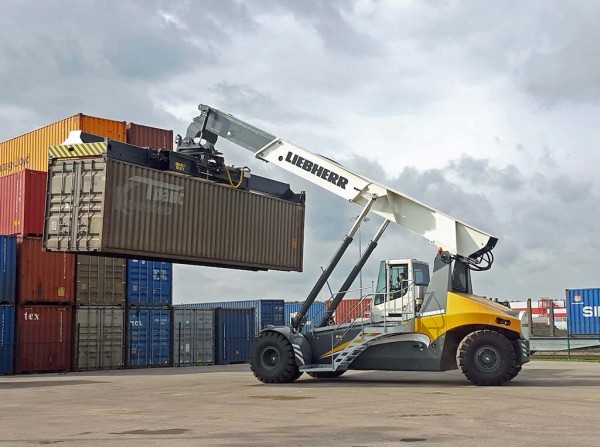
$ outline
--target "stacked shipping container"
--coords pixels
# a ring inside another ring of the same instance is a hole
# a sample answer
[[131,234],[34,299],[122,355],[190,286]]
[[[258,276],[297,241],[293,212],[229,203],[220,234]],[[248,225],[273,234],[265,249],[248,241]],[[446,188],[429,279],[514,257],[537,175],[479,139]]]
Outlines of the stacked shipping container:
[[13,374],[13,366],[14,346],[15,318],[16,276],[16,237],[0,236],[0,375]]

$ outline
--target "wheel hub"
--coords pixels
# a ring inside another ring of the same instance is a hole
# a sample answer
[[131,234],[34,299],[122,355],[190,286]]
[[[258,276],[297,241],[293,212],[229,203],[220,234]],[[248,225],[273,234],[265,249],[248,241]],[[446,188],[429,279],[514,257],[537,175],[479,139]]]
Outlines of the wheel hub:
[[486,372],[494,372],[500,367],[501,363],[501,355],[499,351],[496,347],[490,345],[486,345],[481,347],[476,351],[474,359],[476,365],[479,370]]
[[268,369],[272,369],[276,368],[279,364],[280,360],[280,354],[278,350],[272,346],[268,346],[263,349],[261,353],[261,358],[263,366]]

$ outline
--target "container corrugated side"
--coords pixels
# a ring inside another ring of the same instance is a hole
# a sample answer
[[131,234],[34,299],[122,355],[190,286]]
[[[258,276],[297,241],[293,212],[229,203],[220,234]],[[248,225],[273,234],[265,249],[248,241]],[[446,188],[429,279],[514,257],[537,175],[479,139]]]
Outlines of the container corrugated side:
[[47,178],[47,173],[42,171],[34,171],[27,169],[18,173],[0,177],[0,234],[7,235],[36,235],[40,237],[43,233]]
[[75,329],[75,369],[81,371],[115,369],[121,369],[124,365],[124,347],[125,343],[124,328],[124,311],[123,307],[107,306],[82,306],[77,309]]
[[7,303],[14,304],[16,296],[16,283],[17,261],[17,238],[13,236],[0,236],[0,303]]
[[[112,255],[253,270],[273,269],[291,271],[302,271],[305,206],[263,195],[235,189],[228,186],[171,172],[156,170],[101,157],[96,159],[64,160],[54,159],[51,164],[46,212],[45,247],[49,251],[90,252],[101,252],[105,255]],[[62,205],[71,202],[80,212],[76,214]],[[77,238],[69,237],[77,233]]]
[[172,276],[172,264],[163,262],[138,260],[127,260],[127,305],[157,306],[172,305],[172,291],[173,285]]
[[71,306],[45,305],[35,305],[31,306],[18,306],[16,322],[17,328],[17,342],[16,373],[35,372],[70,371],[72,364],[72,330],[73,326]]
[[172,343],[173,349],[173,362],[175,366],[188,366],[209,365],[214,363],[215,359],[214,353],[215,349],[215,313],[214,309],[202,308],[187,309],[183,308],[177,308],[173,310],[173,339]]
[[[314,301],[306,315],[307,320],[302,330],[303,333],[313,330],[323,317],[326,310],[325,302]],[[291,326],[291,320],[300,310],[303,304],[304,303],[285,303],[285,326]]]
[[170,130],[132,123],[127,123],[127,143],[142,147],[148,147],[154,149],[173,150],[173,143],[174,139],[173,134],[173,130]]
[[65,141],[70,131],[79,130],[103,137],[126,142],[126,123],[82,114],[78,114],[4,142],[0,143],[0,177],[27,169],[42,171],[48,171],[48,147],[52,145],[58,145]]
[[284,300],[274,299],[259,299],[257,300],[223,301],[215,302],[190,303],[178,305],[175,307],[188,308],[215,308],[219,307],[230,308],[255,308],[256,320],[255,325],[257,332],[265,328],[269,325],[278,326],[283,326],[287,324],[285,318],[285,305]]
[[143,308],[129,309],[127,313],[128,321],[127,350],[127,366],[130,368],[137,368],[167,366],[171,366],[171,333],[172,329],[171,324],[171,309],[164,309],[141,307]]
[[126,270],[127,260],[118,258],[82,255],[77,255],[76,262],[76,300],[78,305],[91,306],[124,306],[126,301]]
[[18,275],[17,280],[17,300],[18,304],[49,303],[73,304],[75,292],[75,255],[63,253],[42,252],[42,239],[26,237],[19,240],[17,254]]
[[[334,313],[334,319],[336,324],[346,323],[350,323],[356,319],[366,317],[370,315],[371,303],[372,299],[366,298],[363,300],[358,299],[344,298],[339,304]],[[326,302],[326,308],[328,309],[331,302],[330,300]]]
[[600,288],[589,288],[587,289],[569,289],[566,294],[567,300],[567,321],[570,335],[600,335]]
[[8,375],[13,374],[14,370],[13,357],[14,359],[14,344],[15,322],[15,306],[0,305],[0,375]]
[[216,364],[244,363],[249,361],[250,356],[256,332],[255,321],[255,309],[251,308],[215,308],[215,346]]

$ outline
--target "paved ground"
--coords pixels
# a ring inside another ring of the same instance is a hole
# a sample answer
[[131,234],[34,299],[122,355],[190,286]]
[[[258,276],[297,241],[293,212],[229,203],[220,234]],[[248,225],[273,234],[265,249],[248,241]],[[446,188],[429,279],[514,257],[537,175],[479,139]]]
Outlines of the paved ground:
[[600,363],[534,362],[527,365],[516,380],[505,387],[485,388],[470,386],[458,372],[436,373],[350,372],[337,380],[321,381],[303,377],[293,385],[264,386],[253,378],[246,365],[231,366],[8,377],[0,378],[0,446],[43,445],[76,446],[320,446],[458,446],[559,445],[600,446]]

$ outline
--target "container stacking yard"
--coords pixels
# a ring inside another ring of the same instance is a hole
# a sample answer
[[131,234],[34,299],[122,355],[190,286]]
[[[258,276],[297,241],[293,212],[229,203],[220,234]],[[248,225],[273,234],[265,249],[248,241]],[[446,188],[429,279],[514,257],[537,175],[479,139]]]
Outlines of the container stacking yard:
[[[191,161],[183,155],[169,159],[168,152],[173,150],[173,131],[79,114],[0,144],[0,374],[103,370],[108,369],[224,364],[246,362],[257,330],[267,324],[283,325],[283,300],[256,300],[250,305],[213,305],[201,308],[173,308],[173,261],[250,270],[274,269],[292,271],[302,270],[304,227],[304,196],[289,191],[289,185],[276,182],[278,194],[250,191],[249,173],[238,171],[237,185],[200,178],[195,167],[177,168]],[[61,146],[72,131],[82,131],[100,151],[86,152],[81,145]],[[171,232],[189,233],[191,243],[178,247],[170,238],[157,236]],[[168,161],[167,166],[148,162],[156,156]],[[255,177],[254,186],[271,180]]]

